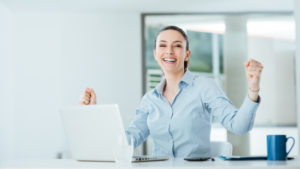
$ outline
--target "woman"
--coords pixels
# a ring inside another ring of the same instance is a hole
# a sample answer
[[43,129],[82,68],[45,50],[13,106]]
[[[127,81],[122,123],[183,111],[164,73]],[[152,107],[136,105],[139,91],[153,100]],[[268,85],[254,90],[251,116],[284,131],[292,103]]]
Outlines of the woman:
[[[254,121],[255,113],[259,103],[259,98],[258,94],[259,90],[260,77],[263,67],[258,61],[250,60],[245,63],[245,69],[249,87],[248,94],[243,103],[240,109],[236,109],[212,79],[204,78],[203,77],[195,78],[191,72],[187,68],[191,53],[189,49],[188,39],[185,33],[179,28],[175,26],[169,26],[162,29],[158,34],[155,41],[155,48],[153,52],[154,56],[164,73],[164,79],[155,88],[144,95],[139,106],[136,111],[136,117],[126,131],[126,134],[132,136],[134,140],[134,146],[136,147],[140,144],[151,134],[154,144],[153,155],[158,156],[181,157],[189,157],[210,156],[210,134],[212,117],[218,120],[225,128],[234,133],[239,134],[243,134],[247,132],[252,128]],[[96,104],[96,96],[93,90],[88,88],[85,92],[80,104],[88,105],[91,104]]]

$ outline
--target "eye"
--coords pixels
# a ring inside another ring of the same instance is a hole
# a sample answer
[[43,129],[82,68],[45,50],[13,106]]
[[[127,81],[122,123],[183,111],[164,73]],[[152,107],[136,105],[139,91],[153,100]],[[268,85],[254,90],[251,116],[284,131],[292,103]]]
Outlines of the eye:
[[177,48],[181,48],[183,46],[180,44],[176,44],[175,47]]
[[159,44],[159,47],[166,47],[166,45],[164,44]]

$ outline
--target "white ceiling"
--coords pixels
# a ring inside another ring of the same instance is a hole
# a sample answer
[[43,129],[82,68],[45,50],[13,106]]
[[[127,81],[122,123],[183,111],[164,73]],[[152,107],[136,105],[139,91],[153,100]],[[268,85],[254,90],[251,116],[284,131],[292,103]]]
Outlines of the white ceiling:
[[93,11],[104,10],[109,9],[134,11],[145,12],[214,12],[219,11],[224,12],[257,11],[293,11],[294,5],[294,0],[0,0],[4,4],[8,6],[11,10],[16,12],[23,11]]

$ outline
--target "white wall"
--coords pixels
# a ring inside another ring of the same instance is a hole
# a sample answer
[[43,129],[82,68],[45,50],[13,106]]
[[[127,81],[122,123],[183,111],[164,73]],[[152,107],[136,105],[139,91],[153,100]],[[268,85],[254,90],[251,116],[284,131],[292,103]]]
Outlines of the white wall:
[[11,55],[12,55],[11,51],[13,20],[13,16],[11,10],[4,4],[0,2],[0,109],[0,151],[0,159],[9,159],[13,157],[13,145],[14,141],[13,126],[14,121],[13,120],[13,80],[12,59]]
[[[298,151],[299,147],[299,139],[298,132],[296,127],[255,127],[250,133],[250,155],[267,155],[267,135],[278,134],[283,134],[287,136],[288,137],[292,136],[295,140],[295,142],[294,146],[289,154],[289,156],[295,156],[299,155]],[[289,150],[293,143],[291,139],[287,141],[287,150]]]
[[85,87],[93,87],[98,95],[98,103],[119,103],[126,127],[132,119],[141,96],[141,69],[140,30],[139,15],[135,13],[121,13],[114,11],[93,13],[73,13],[29,12],[15,13],[15,28],[13,40],[13,54],[14,87],[12,92],[14,100],[14,138],[15,158],[54,158],[57,152],[63,149],[64,141],[60,118],[58,110],[62,105],[74,105],[79,103],[79,99]]
[[256,125],[279,125],[283,126],[286,125],[290,126],[292,125],[296,125],[297,121],[296,119],[297,115],[296,113],[295,80],[295,68],[294,64],[295,54],[295,42],[290,40],[278,39],[267,38],[253,37],[249,37],[248,42],[248,46],[249,56],[260,61],[264,65],[264,69],[262,74],[261,83],[261,89],[260,94],[262,98],[262,101],[258,110],[257,110],[255,122]]

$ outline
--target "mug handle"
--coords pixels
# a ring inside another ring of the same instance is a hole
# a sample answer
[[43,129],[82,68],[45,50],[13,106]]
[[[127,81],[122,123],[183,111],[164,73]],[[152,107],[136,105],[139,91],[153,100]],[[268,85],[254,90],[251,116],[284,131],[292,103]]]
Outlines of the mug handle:
[[286,141],[287,143],[288,139],[292,139],[293,141],[293,143],[291,147],[287,153],[286,156],[286,158],[294,146],[295,142],[295,139],[292,137],[288,137]]

